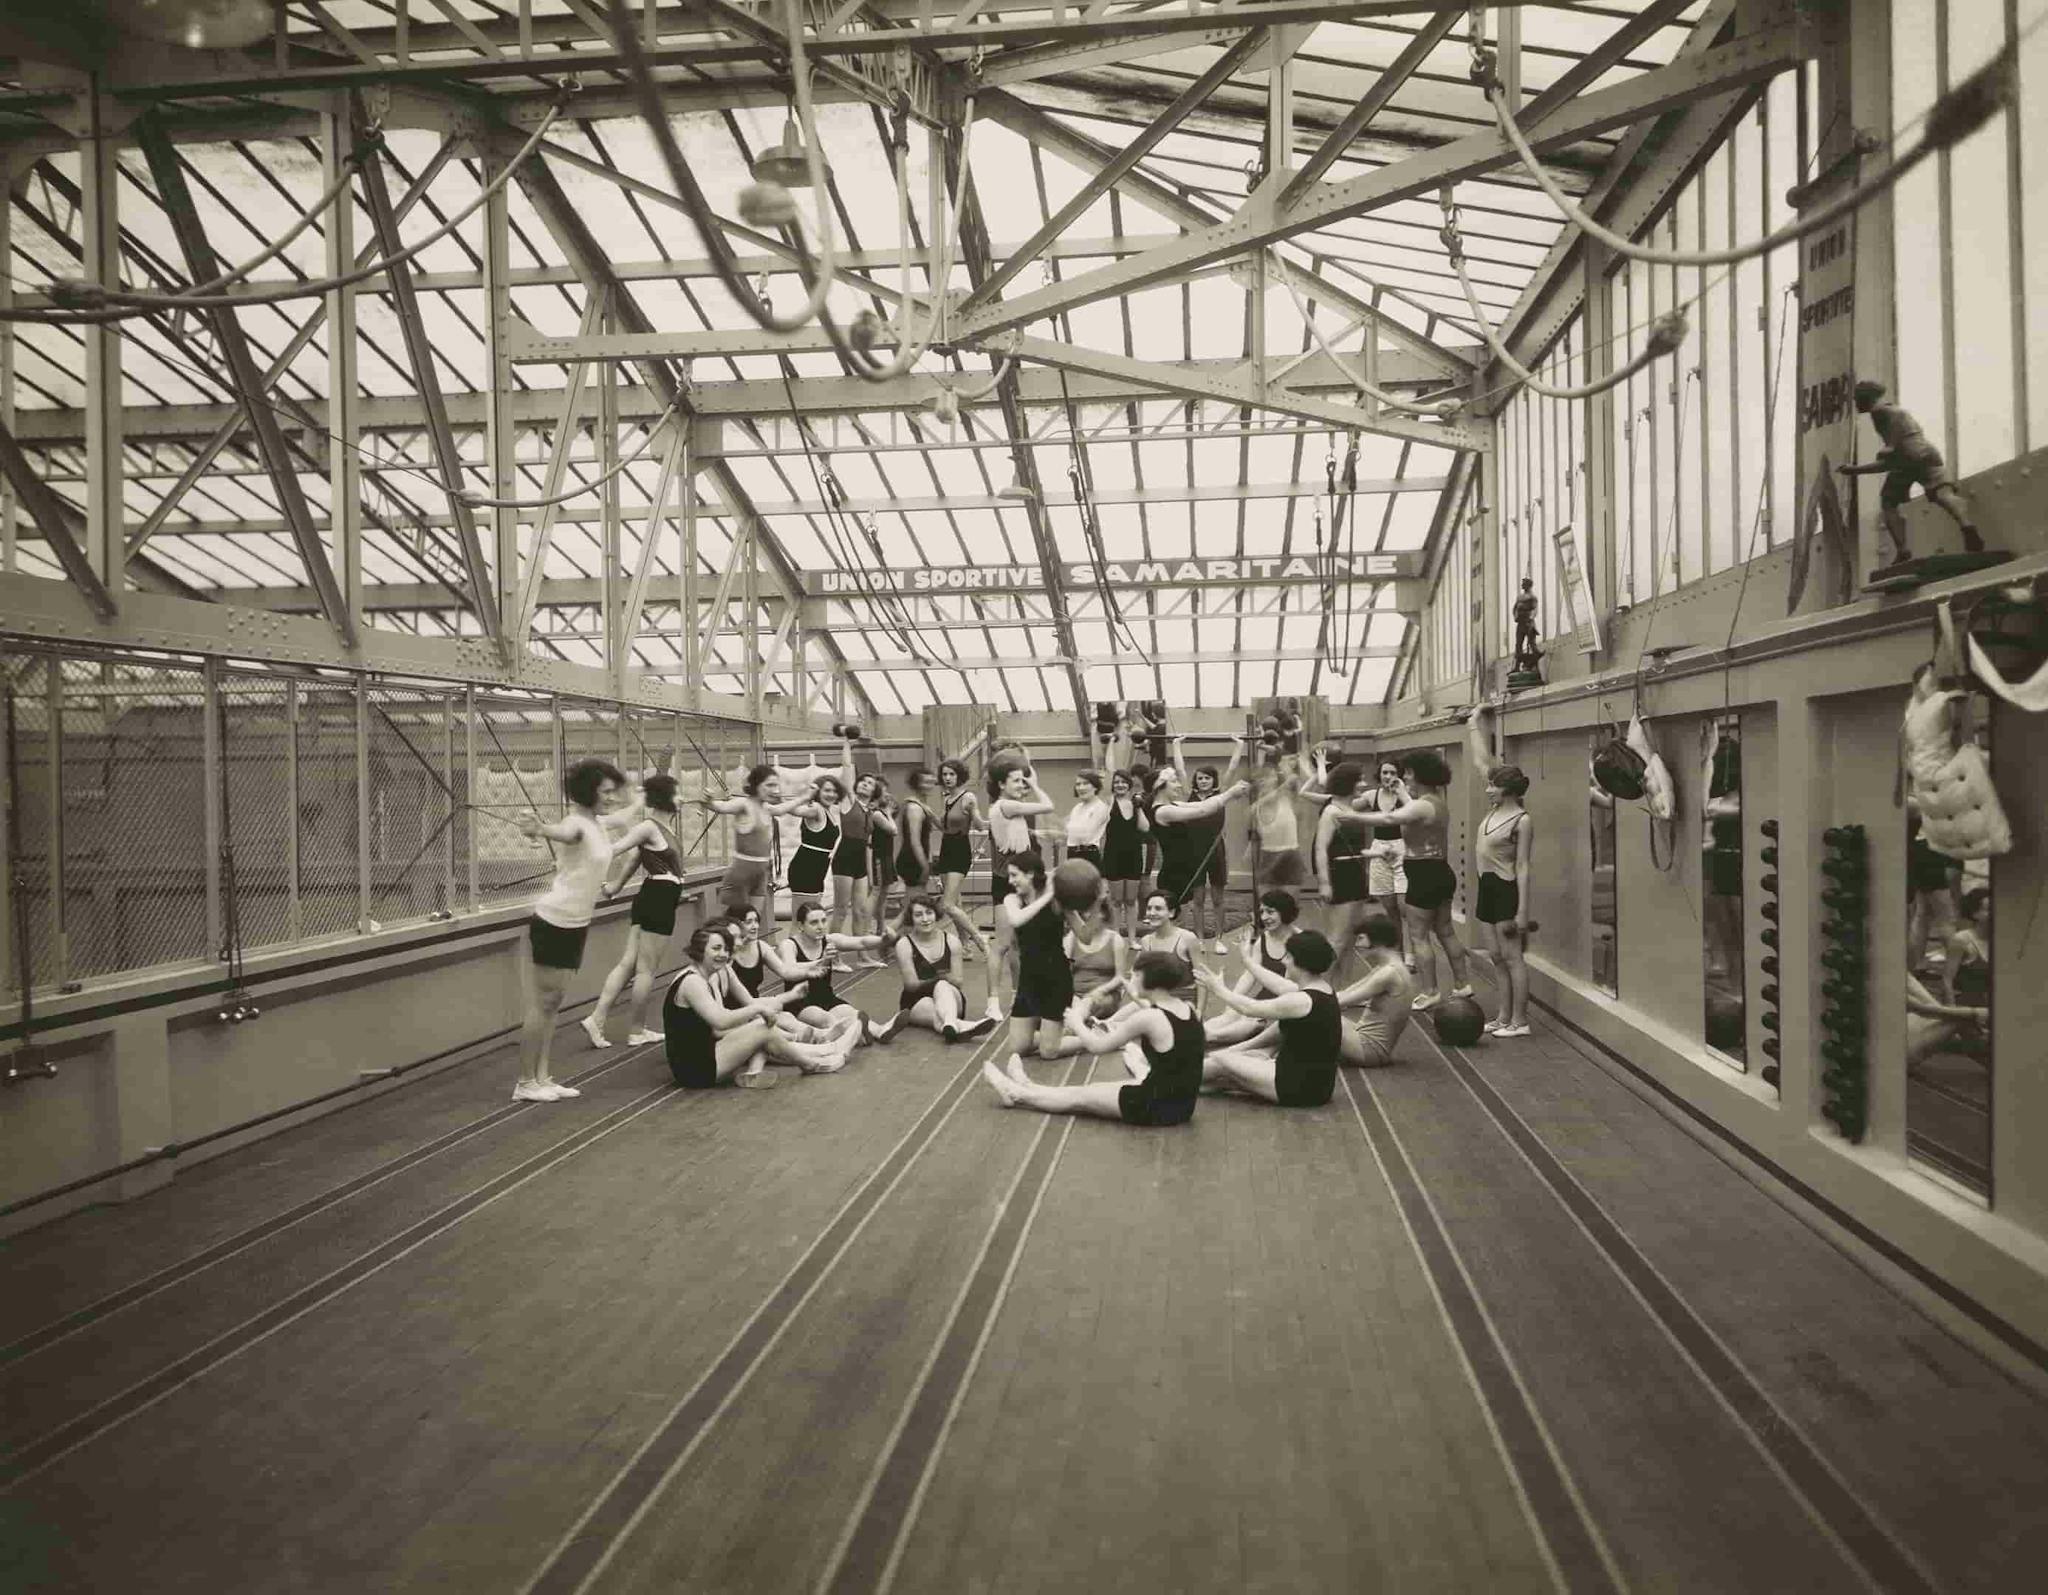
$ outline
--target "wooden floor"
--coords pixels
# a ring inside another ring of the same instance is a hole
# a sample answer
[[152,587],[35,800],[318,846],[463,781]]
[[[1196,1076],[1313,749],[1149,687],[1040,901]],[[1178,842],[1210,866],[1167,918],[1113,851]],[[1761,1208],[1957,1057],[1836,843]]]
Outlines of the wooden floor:
[[[2048,1408],[1675,1125],[1548,1023],[1533,1037],[1449,1054],[1416,1025],[1395,1068],[1347,1075],[1333,1104],[1309,1113],[1210,1099],[1187,1130],[1148,1132],[1001,1110],[978,1078],[982,1048],[910,1034],[838,1074],[762,1092],[675,1093],[656,1051],[589,1052],[566,1030],[558,1074],[589,1071],[578,1103],[512,1107],[503,1052],[202,1165],[144,1201],[78,1214],[0,1247],[0,1589],[100,1591],[1249,1591],[2039,1591],[2048,1552]],[[894,1003],[891,976],[852,988],[874,1013]],[[1078,1081],[1110,1063],[1033,1067]]]

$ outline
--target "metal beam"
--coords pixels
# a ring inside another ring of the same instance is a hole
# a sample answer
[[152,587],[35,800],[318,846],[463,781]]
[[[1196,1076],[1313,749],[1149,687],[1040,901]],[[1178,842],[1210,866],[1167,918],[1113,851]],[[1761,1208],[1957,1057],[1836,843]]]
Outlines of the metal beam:
[[[1081,660],[1065,655],[960,656],[947,659],[938,667],[918,658],[854,659],[848,667],[855,672],[891,673],[938,670],[945,672],[998,671],[1017,669],[1076,670],[1082,663],[1092,666],[1195,665],[1220,663],[1217,652],[1165,652],[1142,656],[1123,648]],[[1323,659],[1323,651],[1312,647],[1232,650],[1227,660],[1243,663],[1299,662]],[[1349,657],[1356,659],[1395,659],[1400,651],[1397,647],[1376,646],[1353,649]]]
[[386,277],[394,314],[406,346],[410,370],[422,406],[437,469],[452,513],[471,602],[487,637],[509,654],[512,643],[504,629],[496,588],[478,534],[473,511],[464,497],[463,464],[450,424],[430,336],[423,321],[408,262],[398,259],[404,247],[380,157],[373,157],[360,163],[362,190],[377,238],[387,260]]
[[[1513,164],[1517,153],[1497,129],[1485,129],[1406,160],[1339,183],[1322,183],[1285,206],[1271,189],[1251,196],[1234,217],[1135,256],[963,316],[954,333],[959,341],[978,341],[1082,304],[1129,293],[1171,278],[1402,200],[1431,196],[1444,187]],[[1803,38],[1796,28],[1779,28],[1738,39],[1686,62],[1646,72],[1622,84],[1580,96],[1531,133],[1530,142],[1540,153],[1701,100],[1766,81],[1804,60]]]
[[[1114,149],[1080,132],[1041,109],[998,89],[976,96],[977,113],[1084,168],[1102,167],[1114,158]],[[1319,273],[1289,262],[1299,276],[1316,284],[1315,299],[1368,319],[1393,346],[1413,352],[1447,376],[1463,380],[1470,375],[1472,363],[1385,314],[1377,306]],[[1190,233],[1199,234],[1228,223],[1217,212],[1139,171],[1131,171],[1116,187]],[[1272,255],[1268,269],[1278,269]]]
[[[653,324],[627,286],[611,272],[607,256],[545,162],[531,159],[520,167],[515,179],[556,242],[583,276],[591,293],[608,293],[619,325],[629,333],[653,332]],[[789,597],[799,596],[792,565],[771,530],[761,523],[747,492],[728,462],[713,458],[705,466],[729,512],[737,518],[742,528],[759,527],[758,548],[767,555],[773,577]],[[663,408],[676,404],[679,424],[687,425],[695,411],[685,399],[675,372],[663,361],[647,360],[638,367]],[[843,665],[846,656],[828,632],[817,639],[829,657]],[[508,129],[490,128],[484,135],[498,144],[511,137]],[[867,714],[875,714],[877,707],[860,691]]]
[[1446,11],[1427,21],[1351,111],[1331,131],[1281,193],[1280,204],[1289,205],[1305,194],[1355,141],[1461,18],[1456,12]]
[[1441,446],[1485,451],[1491,448],[1491,434],[1453,421],[1427,421],[1384,410],[1372,415],[1359,404],[1320,399],[1289,387],[1259,382],[1249,367],[1239,367],[1237,373],[1195,376],[1126,356],[1014,333],[1002,343],[1023,358],[1066,369],[1123,379],[1157,392],[1223,402],[1232,406],[1291,416],[1337,428]]
[[[208,311],[208,319],[266,467],[282,513],[313,588],[321,595],[323,611],[347,647],[354,644],[357,631],[323,544],[312,523],[312,514],[252,351],[234,310],[222,308]],[[194,284],[211,283],[221,272],[195,206],[179,155],[147,117],[136,132]]]
[[[872,17],[852,18],[860,26],[822,27],[806,36],[806,50],[822,73],[856,94],[863,88],[849,61],[866,56],[885,57],[897,51],[986,50],[999,61],[1002,48],[1061,43],[1096,49],[1111,40],[1210,33],[1221,27],[1348,22],[1467,8],[1466,0],[1273,0],[1257,5],[1197,5],[1184,10],[1151,9],[1157,0],[1141,0],[1114,13],[1090,14],[1060,6],[1037,17],[955,24],[949,20],[916,18],[891,26]],[[558,21],[546,43],[523,47],[515,32],[509,49],[460,57],[447,47],[427,59],[400,63],[366,43],[379,33],[352,36],[351,43],[372,57],[350,61],[294,46],[282,67],[251,54],[243,71],[223,70],[237,59],[232,51],[208,55],[184,76],[138,74],[121,88],[123,97],[142,101],[410,83],[431,87],[457,80],[480,81],[550,75],[570,68],[585,74],[618,72],[625,64],[608,31],[588,24],[574,32]],[[726,0],[706,0],[705,7],[740,39],[719,38],[685,8],[655,17],[654,35],[642,47],[653,68],[722,67],[786,54],[783,32]],[[596,48],[562,48],[585,41]]]
[[34,470],[8,428],[0,422],[0,472],[25,510],[97,618],[105,622],[115,619],[119,611],[114,598],[88,558],[81,539],[84,519],[53,492]]
[[[942,386],[979,380],[972,372],[945,377],[919,374],[876,385],[850,377],[801,377],[793,380],[798,406],[805,414],[910,411],[927,408]],[[241,424],[242,409],[232,404],[126,405],[119,413],[128,445],[201,444]],[[700,417],[723,418],[787,416],[791,399],[778,378],[691,383],[689,409]],[[77,447],[85,441],[85,412],[75,408],[23,409],[18,418],[18,437],[27,448]],[[1127,404],[1161,395],[1157,377],[1144,381],[1089,371],[1069,373],[1074,401],[1080,405]],[[358,426],[363,433],[424,432],[426,411],[415,397],[364,397],[358,404]],[[527,389],[507,395],[504,414],[517,429],[552,432],[560,410],[561,389]],[[1380,352],[1380,385],[1412,391],[1439,388],[1447,380],[1423,359],[1383,348]],[[1056,370],[1028,367],[1017,372],[1019,400],[1027,410],[1056,410],[1065,402]],[[1288,375],[1289,388],[1309,392],[1349,389],[1350,380],[1318,353]],[[445,407],[450,426],[459,434],[482,432],[489,419],[487,394],[449,394]],[[1243,370],[1238,360],[1146,362],[1149,371],[1194,382]],[[620,416],[626,423],[651,418],[668,407],[664,396],[636,387],[620,394]],[[635,350],[632,359],[662,359],[664,333],[617,335],[604,341]],[[317,430],[332,425],[326,400],[289,400],[293,416]],[[1356,357],[1345,357],[1345,367],[1361,369]],[[994,407],[993,398],[963,408]],[[722,452],[713,443],[706,455]]]
[[1142,160],[1195,109],[1240,69],[1247,59],[1263,46],[1268,36],[1263,28],[1253,28],[1239,37],[1137,137],[1092,173],[1077,191],[1023,245],[989,273],[968,296],[961,307],[964,312],[992,300],[1057,237]]

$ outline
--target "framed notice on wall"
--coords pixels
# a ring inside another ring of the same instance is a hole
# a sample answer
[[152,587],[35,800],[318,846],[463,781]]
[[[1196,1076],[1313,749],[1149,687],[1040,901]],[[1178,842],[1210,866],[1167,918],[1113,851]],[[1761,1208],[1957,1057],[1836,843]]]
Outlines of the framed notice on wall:
[[1558,529],[1554,538],[1560,584],[1574,629],[1574,640],[1579,651],[1590,654],[1602,652],[1604,646],[1598,616],[1578,544],[1578,531],[1570,525]]

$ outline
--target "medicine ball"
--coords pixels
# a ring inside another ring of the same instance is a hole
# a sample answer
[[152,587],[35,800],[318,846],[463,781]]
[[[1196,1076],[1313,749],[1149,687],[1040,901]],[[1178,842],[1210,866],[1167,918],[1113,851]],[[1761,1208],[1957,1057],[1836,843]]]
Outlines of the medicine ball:
[[1097,867],[1087,859],[1070,859],[1054,871],[1052,885],[1055,899],[1063,909],[1075,911],[1085,910],[1096,902],[1100,894],[1102,877]]
[[1477,1002],[1470,998],[1446,996],[1431,1011],[1438,1038],[1447,1045],[1470,1046],[1477,1044],[1483,1035],[1486,1016]]

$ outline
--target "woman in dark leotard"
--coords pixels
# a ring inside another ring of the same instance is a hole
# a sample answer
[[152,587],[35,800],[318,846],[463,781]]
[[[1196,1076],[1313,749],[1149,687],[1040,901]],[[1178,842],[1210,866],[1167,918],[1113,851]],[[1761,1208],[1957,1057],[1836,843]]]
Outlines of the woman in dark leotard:
[[1342,1047],[1342,1020],[1338,999],[1325,978],[1337,959],[1326,937],[1313,930],[1297,932],[1288,939],[1286,981],[1294,987],[1270,998],[1251,998],[1226,988],[1218,975],[1198,969],[1195,979],[1236,1011],[1251,1017],[1278,1021],[1278,1050],[1271,1055],[1240,1048],[1209,1053],[1204,1069],[1204,1085],[1238,1091],[1284,1107],[1319,1107],[1332,1099]]
[[886,779],[876,774],[873,778],[877,795],[871,813],[871,836],[869,886],[871,913],[870,930],[881,935],[886,929],[890,891],[898,876],[897,860],[900,843],[900,823],[890,798]]
[[1207,880],[1209,837],[1202,833],[1199,823],[1221,814],[1228,804],[1249,791],[1249,784],[1241,780],[1204,799],[1186,797],[1179,771],[1169,767],[1153,774],[1152,836],[1158,841],[1161,855],[1155,889],[1169,892],[1177,906],[1189,899],[1200,879]]
[[912,897],[906,912],[908,931],[896,938],[895,951],[904,982],[897,1011],[875,1034],[876,1041],[887,1041],[907,1024],[938,1031],[947,1041],[978,1038],[993,1030],[998,1021],[985,1015],[971,1024],[963,1022],[966,998],[956,973],[961,954],[957,936],[942,919],[938,900],[929,896]]
[[1369,891],[1368,850],[1371,824],[1359,806],[1372,800],[1364,785],[1364,770],[1358,763],[1345,761],[1331,770],[1327,785],[1333,798],[1321,815],[1312,851],[1312,867],[1328,904],[1325,933],[1341,959],[1352,946],[1365,920],[1376,908]]
[[[1219,811],[1187,824],[1194,871],[1190,893],[1195,907],[1189,923],[1198,940],[1209,941],[1211,953],[1222,955],[1228,951],[1223,941],[1225,900],[1229,874],[1229,858],[1224,838],[1225,816]],[[1214,798],[1235,774],[1244,756],[1244,738],[1235,738],[1230,763],[1220,777],[1213,766],[1198,766],[1190,775],[1183,759],[1184,736],[1174,738],[1173,751],[1175,768],[1181,772],[1192,800],[1198,803]]]
[[[850,779],[851,799],[840,811],[840,836],[831,865],[834,893],[831,925],[835,934],[858,935],[869,925],[872,896],[871,878],[873,865],[871,840],[875,827],[875,813],[881,794],[880,777],[863,773]],[[879,959],[868,962],[867,967],[880,967]],[[846,753],[850,764],[852,755],[850,742]]]
[[846,789],[837,776],[827,775],[819,778],[813,787],[811,799],[798,810],[802,820],[798,846],[787,867],[787,885],[793,897],[809,897],[821,894],[839,842],[840,826],[836,816],[846,797]]
[[1005,1071],[991,1059],[983,1065],[984,1077],[1006,1106],[1022,1106],[1053,1114],[1082,1114],[1149,1128],[1185,1124],[1192,1118],[1203,1076],[1205,1047],[1202,1026],[1186,996],[1191,966],[1171,954],[1149,953],[1138,958],[1134,975],[1138,998],[1131,1010],[1106,1028],[1088,1024],[1077,1003],[1070,1018],[1084,1050],[1100,1055],[1121,1050],[1132,1079],[1129,1083],[1108,1081],[1074,1086],[1041,1086],[1028,1079],[1021,1056],[1013,1051]]
[[1010,1047],[1020,1052],[1033,1047],[1049,1053],[1060,1041],[1062,1019],[1074,996],[1072,969],[1065,952],[1061,915],[1052,893],[1043,859],[1033,853],[1015,857],[1007,869],[1009,891],[997,911],[1016,944],[1018,970],[1015,996],[1010,1013]]
[[1135,934],[1138,902],[1145,878],[1145,845],[1150,823],[1129,771],[1117,771],[1110,776],[1111,800],[1104,841],[1102,871],[1113,906],[1113,920],[1116,931],[1127,939]]
[[[933,872],[940,888],[942,910],[962,936],[964,946],[970,940],[983,959],[991,958],[990,940],[982,935],[961,903],[961,890],[973,863],[972,837],[979,823],[978,799],[970,787],[968,766],[956,757],[942,761],[937,772],[941,796],[936,817],[941,840]],[[1002,1017],[991,992],[991,1012]]]
[[916,769],[905,777],[906,795],[898,811],[899,842],[895,863],[896,876],[913,892],[921,890],[929,879],[937,886],[932,849],[935,826],[928,796],[932,778],[928,770]]
[[[826,909],[816,899],[804,899],[793,904],[790,935],[783,942],[782,957],[786,964],[804,964],[814,971],[799,989],[805,994],[795,1010],[798,1020],[825,1029],[843,1021],[838,1010],[850,1009],[859,1014],[858,1007],[833,989],[833,974],[842,970],[831,955],[839,951],[863,951],[881,948],[887,939],[881,936],[829,933]],[[864,1020],[857,1034],[864,1040],[874,1040],[879,1029],[872,1020]]]
[[620,837],[618,845],[631,847],[624,876],[611,884],[614,891],[636,868],[645,874],[634,899],[626,943],[620,959],[607,974],[594,1010],[579,1023],[594,1048],[609,1048],[612,1044],[604,1032],[612,1005],[631,980],[631,998],[627,1042],[638,1047],[661,1041],[661,1033],[648,1029],[644,1018],[664,951],[673,932],[681,888],[682,867],[677,836],[677,781],[672,775],[658,774],[647,777],[643,784],[645,815]]
[[[741,913],[724,921],[733,932],[733,953],[730,967],[734,979],[750,998],[759,998],[769,976],[776,977],[785,992],[794,992],[806,984],[813,975],[827,970],[827,964],[787,963],[779,953],[760,938],[761,920],[759,909],[750,904]],[[835,1042],[860,1025],[862,1017],[858,1009],[848,1006],[832,1010],[834,1023],[824,1027],[808,1025],[787,1011],[776,1016],[777,1027],[793,1040],[816,1044]]]
[[689,965],[671,987],[663,1006],[665,1054],[677,1086],[692,1089],[711,1088],[744,1072],[757,1076],[768,1061],[790,1063],[807,1073],[831,1072],[843,1066],[855,1038],[850,1031],[840,1042],[809,1046],[781,1033],[774,1021],[786,997],[750,1000],[731,972],[733,933],[723,921],[699,926],[688,943]]
[[[1247,929],[1242,948],[1246,968],[1232,988],[1241,995],[1258,996],[1263,989],[1250,972],[1254,963],[1279,976],[1286,973],[1286,943],[1301,912],[1298,901],[1289,891],[1275,888],[1264,893],[1257,902],[1253,923]],[[1240,1046],[1268,1050],[1277,1045],[1278,1033],[1273,1024],[1228,1010],[1209,1017],[1204,1026],[1210,1047]]]

